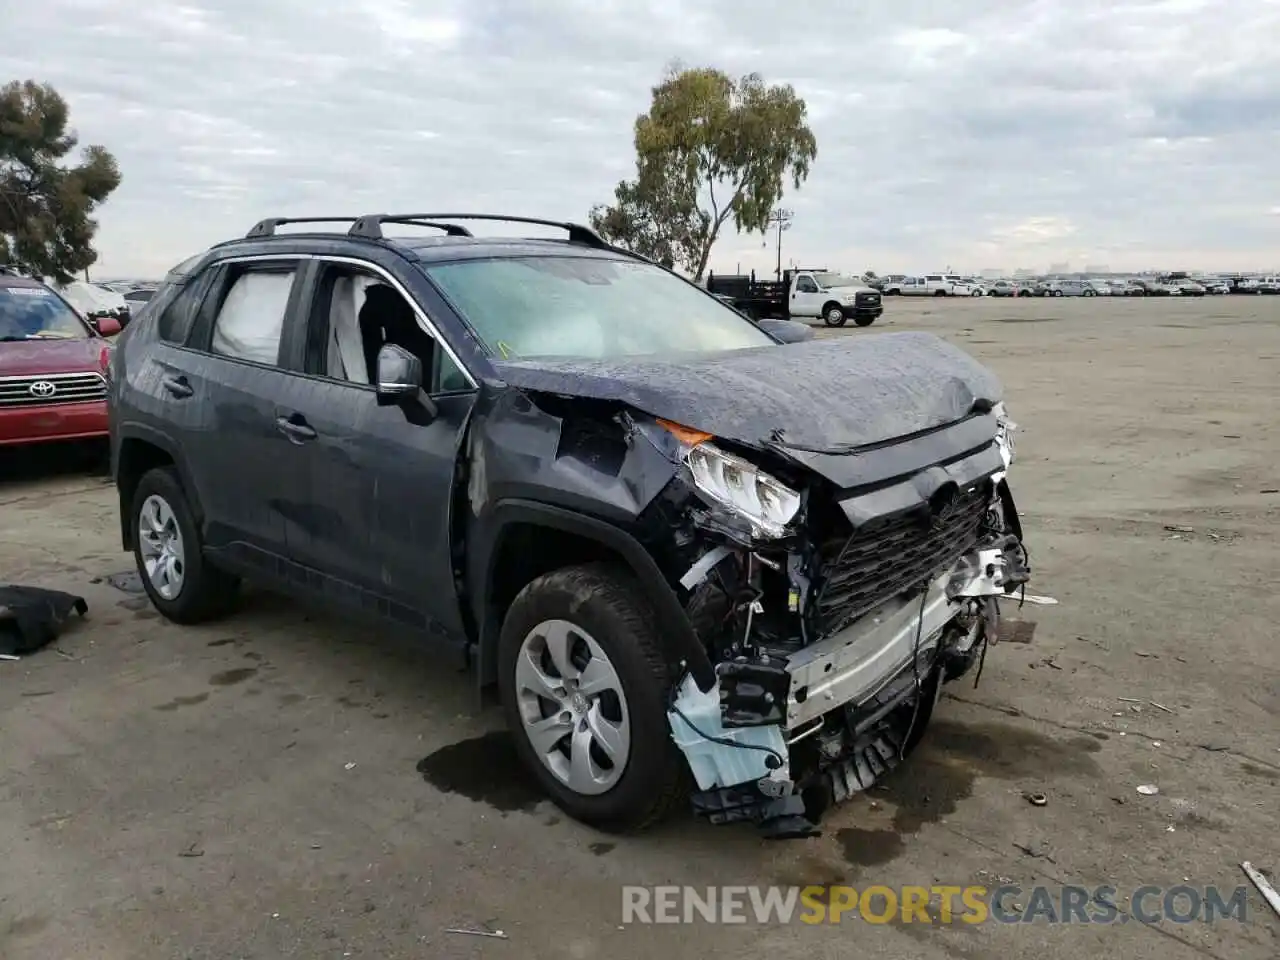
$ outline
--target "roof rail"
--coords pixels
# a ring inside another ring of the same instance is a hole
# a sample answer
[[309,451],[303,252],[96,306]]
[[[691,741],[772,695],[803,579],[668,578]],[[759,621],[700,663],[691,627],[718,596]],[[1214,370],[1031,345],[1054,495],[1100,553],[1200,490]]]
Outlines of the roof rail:
[[442,230],[449,236],[462,237],[473,237],[472,232],[464,226],[457,224],[449,224],[421,218],[415,216],[385,215],[374,215],[357,218],[348,234],[353,237],[372,238],[381,239],[383,235],[378,225],[373,226],[374,233],[366,233],[363,224],[372,219],[376,219],[378,223],[382,222],[426,227]]
[[[570,242],[605,249],[613,249],[611,245],[593,229],[584,225],[538,218],[484,214],[450,213],[422,213],[418,214],[384,214],[368,215],[357,219],[349,231],[349,236],[373,239],[383,239],[381,224],[389,223],[421,224],[446,227],[435,221],[452,220],[475,220],[533,224],[558,228],[568,231]],[[467,235],[471,235],[465,228],[457,227]]]
[[275,235],[276,228],[282,225],[300,223],[315,223],[357,221],[359,217],[341,216],[331,217],[301,217],[297,218],[283,217],[270,218],[264,219],[255,224],[245,236],[245,239],[253,239],[271,236]]

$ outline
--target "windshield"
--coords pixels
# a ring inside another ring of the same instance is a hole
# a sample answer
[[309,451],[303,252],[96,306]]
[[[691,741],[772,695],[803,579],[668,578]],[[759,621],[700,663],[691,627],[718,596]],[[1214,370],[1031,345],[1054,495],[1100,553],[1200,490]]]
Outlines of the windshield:
[[729,306],[657,267],[643,262],[577,257],[530,256],[526,257],[464,261],[423,265],[423,270],[448,297],[489,352],[503,358],[546,357],[605,358],[683,352],[715,352],[770,345],[776,342]]
[[49,289],[42,287],[0,286],[0,342],[54,339],[86,339],[89,335],[88,330],[68,304]]
[[813,275],[818,284],[824,288],[835,287],[862,286],[862,280],[850,276],[828,272],[820,272]]

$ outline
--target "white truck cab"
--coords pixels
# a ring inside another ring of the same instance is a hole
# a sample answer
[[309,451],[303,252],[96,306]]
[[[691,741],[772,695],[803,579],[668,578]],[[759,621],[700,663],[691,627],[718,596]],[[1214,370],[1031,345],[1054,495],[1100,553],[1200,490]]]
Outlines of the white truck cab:
[[822,318],[827,326],[840,326],[851,316],[859,327],[868,325],[882,313],[881,294],[858,279],[830,271],[800,270],[792,274],[788,298],[788,309],[791,317]]

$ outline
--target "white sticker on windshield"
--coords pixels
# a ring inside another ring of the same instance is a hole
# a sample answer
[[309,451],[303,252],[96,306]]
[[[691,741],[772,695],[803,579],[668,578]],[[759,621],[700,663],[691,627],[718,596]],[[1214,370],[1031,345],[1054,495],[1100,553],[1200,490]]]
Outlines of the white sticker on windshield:
[[29,296],[44,297],[52,295],[50,291],[42,288],[16,287],[6,287],[0,288],[15,296]]

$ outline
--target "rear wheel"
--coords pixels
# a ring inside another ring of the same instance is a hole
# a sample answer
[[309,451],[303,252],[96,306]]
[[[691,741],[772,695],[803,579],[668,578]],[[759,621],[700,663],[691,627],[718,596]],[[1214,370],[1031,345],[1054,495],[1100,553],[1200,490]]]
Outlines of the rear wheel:
[[192,624],[211,619],[227,611],[234,604],[239,580],[209,564],[203,554],[203,546],[194,516],[178,477],[172,468],[152,469],[141,478],[134,494],[132,510],[132,536],[137,569],[145,590],[156,609],[165,617],[177,623]]
[[943,297],[947,296],[947,291],[939,289],[935,291],[933,295],[936,297]]
[[844,309],[839,304],[829,303],[823,307],[823,313],[824,323],[829,327],[840,327],[844,325],[847,319]]
[[686,763],[671,738],[666,712],[668,693],[678,678],[664,657],[653,608],[627,570],[607,564],[592,564],[561,569],[535,579],[519,593],[506,615],[499,640],[498,665],[502,704],[520,756],[555,803],[576,819],[609,831],[640,830],[663,818],[687,792]]

